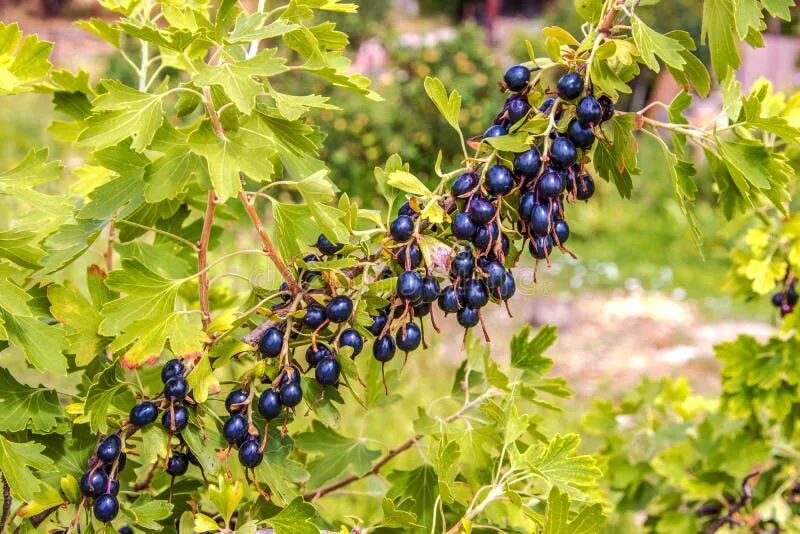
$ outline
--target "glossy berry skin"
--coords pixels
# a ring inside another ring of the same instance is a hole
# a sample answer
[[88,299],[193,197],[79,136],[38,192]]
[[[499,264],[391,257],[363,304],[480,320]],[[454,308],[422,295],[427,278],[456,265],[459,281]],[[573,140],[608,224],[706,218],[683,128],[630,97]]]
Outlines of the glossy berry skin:
[[[174,425],[175,429],[174,432],[180,432],[188,426],[189,416],[187,409],[183,406],[174,406]],[[169,431],[172,432],[172,426],[173,420],[169,409],[166,409],[162,416],[162,426]]]
[[[166,472],[174,477],[183,475],[187,472],[189,465],[189,460],[188,455],[180,452],[174,452],[167,462]],[[239,415],[234,417],[240,417]]]
[[452,286],[450,286],[443,289],[437,301],[440,309],[446,313],[456,313],[460,307],[460,303],[464,302],[463,295],[459,295],[459,290]]
[[539,108],[539,111],[544,114],[548,114],[552,108],[555,102],[555,98],[546,98],[542,103]]
[[353,302],[348,296],[340,295],[331,299],[327,305],[326,310],[327,319],[334,323],[342,323],[347,321],[351,316],[353,312]]
[[129,527],[128,526],[124,526],[119,529],[118,534],[134,534],[133,530]]
[[577,157],[577,152],[574,144],[567,137],[558,137],[553,142],[550,149],[550,159],[564,170],[575,162]]
[[504,282],[507,275],[506,271],[502,264],[498,261],[492,261],[487,264],[485,268],[483,269],[486,275],[486,286],[491,290],[501,287]]
[[172,377],[169,381],[167,381],[164,387],[164,394],[167,399],[174,401],[179,400],[183,400],[186,396],[188,392],[188,382],[182,376]]
[[359,332],[351,328],[342,331],[338,339],[338,343],[339,347],[351,347],[353,351],[351,356],[354,357],[362,352],[364,343],[364,338]]
[[532,217],[530,223],[530,232],[537,236],[544,236],[549,234],[551,229],[551,208],[546,204],[540,204],[534,208]]
[[410,205],[409,201],[405,201],[398,210],[398,215],[404,215],[414,218],[417,214]]
[[512,274],[509,270],[503,283],[500,287],[499,293],[502,300],[508,300],[515,294],[516,290],[516,285]]
[[263,459],[263,452],[260,451],[260,441],[254,437],[249,439],[248,439],[240,446],[239,453],[239,460],[242,466],[246,468],[253,469],[262,463]]
[[798,302],[798,294],[795,288],[794,282],[793,284],[792,282],[786,292],[787,301],[791,306],[795,306]]
[[463,279],[470,279],[474,271],[474,259],[471,252],[469,250],[465,250],[458,253],[453,259],[451,265],[451,273],[456,277]]
[[144,401],[135,405],[131,410],[129,417],[131,423],[137,427],[141,428],[150,424],[156,420],[158,415],[158,409],[156,405],[149,401]]
[[430,312],[432,304],[423,301],[413,307],[414,315],[416,317],[422,317],[427,316]]
[[420,345],[422,337],[420,328],[414,322],[410,322],[399,328],[395,336],[397,348],[407,353],[416,350]]
[[537,259],[544,259],[548,257],[552,251],[553,243],[552,238],[549,236],[538,236],[529,242],[529,250],[532,256]]
[[[308,269],[304,269],[301,275],[301,279],[304,284],[308,284],[321,274],[317,271]],[[303,258],[303,261],[307,264],[319,261],[319,259],[316,255],[308,255]]]
[[244,412],[246,407],[244,403],[246,403],[248,399],[248,392],[238,389],[234,389],[227,396],[225,402],[226,409],[229,414],[236,414]]
[[466,195],[476,188],[478,181],[478,177],[473,173],[463,173],[455,179],[451,187],[451,192],[454,196],[459,197]]
[[472,240],[473,245],[478,249],[482,251],[487,251],[493,247],[499,235],[499,225],[494,221],[492,224],[484,226],[478,228]]
[[552,170],[545,173],[540,177],[537,186],[537,193],[540,199],[552,199],[557,197],[564,191],[565,185],[564,177],[561,172]]
[[414,230],[414,221],[409,217],[404,215],[400,215],[391,222],[390,227],[390,233],[393,239],[398,242],[404,242],[409,240],[413,236]]
[[99,460],[106,464],[110,464],[114,462],[121,452],[122,442],[119,436],[115,434],[112,434],[107,437],[98,445],[96,454]]
[[373,317],[373,322],[368,329],[372,335],[377,336],[381,334],[386,325],[388,321],[388,314],[383,313]]
[[119,504],[116,497],[107,493],[96,498],[93,507],[93,512],[96,519],[105,523],[112,521],[118,514],[119,510]]
[[537,201],[535,193],[530,192],[526,192],[521,195],[519,204],[518,208],[518,212],[520,217],[523,221],[530,221]]
[[440,291],[440,286],[438,281],[436,278],[428,276],[424,278],[423,283],[422,298],[423,302],[428,303],[434,302],[438,298]]
[[284,332],[282,329],[273,326],[264,331],[259,341],[259,350],[264,357],[273,358],[279,356],[282,352],[284,341]]
[[481,280],[470,279],[464,284],[464,298],[466,307],[477,309],[481,308],[487,304],[489,300],[489,295],[485,283]]
[[260,394],[258,408],[260,414],[267,420],[274,419],[280,415],[282,408],[279,394],[271,389],[267,389]]
[[598,100],[602,110],[602,121],[604,122],[610,120],[614,116],[615,110],[615,105],[611,99],[611,98],[606,95],[602,95]]
[[491,220],[492,220],[496,212],[495,206],[490,202],[484,198],[476,195],[470,200],[468,210],[470,218],[476,225],[481,226],[486,224]]
[[[122,472],[126,466],[127,460],[127,454],[124,452],[120,452],[117,462],[117,473]],[[107,465],[107,474],[113,466],[114,465]]]
[[337,384],[340,376],[340,366],[336,359],[331,357],[322,360],[317,364],[315,372],[315,377],[318,383],[323,386],[333,386]]
[[222,432],[223,436],[228,443],[237,444],[243,441],[247,437],[249,425],[246,419],[240,414],[234,414],[225,421]]
[[508,118],[511,124],[515,124],[526,117],[530,111],[530,106],[525,98],[515,98],[508,103]]
[[485,139],[504,136],[508,134],[507,128],[503,125],[495,124],[488,128],[484,133],[483,138]]
[[505,72],[503,80],[508,89],[514,92],[519,92],[526,88],[530,80],[530,70],[526,67],[522,65],[516,65],[511,67]]
[[280,376],[279,385],[282,387],[286,385],[291,384],[300,385],[301,381],[301,372],[297,365],[292,364],[289,368],[285,368]]
[[575,146],[583,149],[587,149],[591,147],[595,140],[595,135],[591,128],[583,125],[577,120],[573,119],[568,126],[567,133],[568,138]]
[[458,212],[453,219],[451,231],[457,239],[464,240],[471,240],[477,230],[477,226],[472,221],[468,213],[462,212]]
[[560,98],[566,100],[574,100],[580,95],[584,87],[584,80],[578,73],[572,72],[562,76],[557,83],[557,93]]
[[113,479],[114,480],[109,480],[107,487],[108,491],[106,492],[114,496],[117,496],[119,492],[120,486],[119,480]]
[[771,301],[773,306],[777,307],[781,307],[783,303],[784,299],[784,294],[781,292],[777,292],[772,295]]
[[401,298],[411,301],[416,301],[421,298],[423,287],[423,281],[421,276],[416,271],[405,271],[400,274],[397,280],[396,291]]
[[324,234],[319,234],[315,247],[323,254],[328,255],[333,255],[337,253],[342,249],[344,245],[340,244],[334,243],[327,238]]
[[290,383],[290,384],[283,386],[280,390],[279,396],[282,404],[292,408],[296,406],[302,401],[302,390],[299,384]]
[[329,358],[333,356],[332,350],[325,345],[318,342],[315,350],[314,345],[309,346],[306,351],[306,360],[311,367],[314,367],[325,358]]
[[486,190],[492,195],[499,196],[508,194],[513,188],[515,184],[513,175],[507,167],[500,165],[493,165],[487,172],[485,184]]
[[402,268],[407,270],[411,269],[415,269],[421,265],[422,261],[422,254],[420,249],[416,242],[411,242],[399,248],[397,254],[397,262]]
[[108,482],[108,477],[102,469],[96,469],[92,472],[87,472],[81,477],[80,484],[80,488],[83,495],[88,497],[105,493]]
[[462,327],[466,328],[470,328],[476,326],[479,322],[480,318],[477,310],[469,307],[464,307],[457,312],[457,321]]
[[576,114],[577,118],[583,126],[587,127],[600,124],[603,116],[603,110],[601,104],[592,96],[584,96],[578,103],[576,107]]
[[557,242],[562,245],[568,240],[570,233],[569,227],[566,221],[562,220],[559,220],[554,223],[553,228],[553,232],[557,238]]
[[183,374],[185,368],[183,362],[177,359],[173,359],[165,363],[161,371],[161,376],[162,382],[166,383],[169,379]]
[[537,148],[534,147],[529,150],[518,155],[515,160],[514,165],[514,172],[519,176],[529,179],[535,178],[538,174],[541,167],[541,154]]
[[389,333],[376,339],[373,345],[373,355],[376,360],[384,363],[389,361],[394,357],[396,350],[395,342]]
[[577,182],[577,189],[576,198],[579,200],[589,200],[593,195],[595,191],[595,185],[593,179],[587,174],[578,177]]
[[315,303],[310,303],[306,309],[306,314],[303,319],[303,324],[313,330],[320,328],[324,324],[327,319],[325,308],[320,305]]

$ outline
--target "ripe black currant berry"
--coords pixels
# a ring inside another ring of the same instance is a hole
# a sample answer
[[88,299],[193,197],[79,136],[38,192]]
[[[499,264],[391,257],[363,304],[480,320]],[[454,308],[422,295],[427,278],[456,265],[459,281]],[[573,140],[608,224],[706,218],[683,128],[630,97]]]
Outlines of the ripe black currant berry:
[[422,294],[423,284],[422,278],[416,271],[405,271],[400,274],[397,280],[396,289],[397,294],[402,298],[413,302],[419,300]]
[[415,269],[421,265],[422,261],[422,253],[417,243],[413,241],[398,248],[396,262],[404,269]]
[[372,317],[373,321],[368,329],[372,335],[376,336],[380,335],[383,330],[388,322],[388,314],[384,313],[380,313],[380,314]]
[[535,193],[530,192],[526,192],[521,195],[519,204],[518,211],[520,218],[524,221],[530,221],[537,201]]
[[468,307],[464,307],[457,312],[457,321],[462,327],[466,328],[470,328],[476,326],[480,320],[478,311],[472,308]]
[[568,239],[570,234],[569,226],[565,220],[556,220],[553,226],[553,231],[559,243],[563,245]]
[[483,138],[485,139],[504,136],[508,134],[507,128],[503,125],[495,124],[488,128],[484,133]]
[[602,109],[602,121],[604,122],[610,120],[614,116],[615,110],[615,106],[612,100],[606,95],[601,95],[598,100]]
[[411,206],[407,199],[400,207],[398,210],[398,215],[402,215],[410,217],[416,217],[417,214]]
[[[301,280],[304,284],[308,285],[316,278],[320,276],[320,272],[318,271],[308,269],[304,269],[301,273]],[[307,264],[320,261],[316,255],[308,255],[303,258],[303,261]]]
[[258,407],[259,413],[267,420],[275,419],[281,413],[282,407],[279,394],[271,389],[267,389],[261,393],[259,400]]
[[317,249],[323,254],[328,255],[333,255],[339,252],[343,248],[343,244],[334,243],[329,240],[324,234],[319,234],[316,244]]
[[482,226],[478,228],[472,240],[473,245],[478,249],[482,251],[486,251],[493,247],[499,236],[499,226],[496,221],[488,225]]
[[538,175],[541,165],[541,156],[539,151],[535,146],[529,150],[518,155],[515,160],[514,165],[514,170],[517,175],[529,179],[533,179]]
[[347,321],[351,316],[353,312],[353,302],[348,296],[340,295],[332,298],[329,302],[326,308],[326,315],[329,320],[334,323],[342,323]]
[[131,527],[127,526],[124,526],[119,529],[118,534],[134,534],[134,533]]
[[583,90],[584,86],[584,80],[577,72],[572,72],[564,75],[560,78],[557,84],[557,93],[560,98],[566,100],[573,100],[579,96]]
[[386,362],[390,360],[394,357],[396,349],[394,340],[389,333],[376,339],[373,345],[373,355],[375,359],[381,362]]
[[422,336],[420,328],[414,322],[410,322],[399,328],[395,336],[396,342],[396,346],[401,350],[407,353],[416,350],[419,346],[421,342]]
[[555,102],[555,98],[546,98],[542,103],[539,108],[539,111],[544,114],[548,114],[552,108]]
[[477,228],[475,224],[472,221],[468,213],[462,212],[458,212],[453,219],[452,228],[452,233],[457,239],[464,240],[471,240]]
[[131,410],[129,417],[131,423],[137,427],[144,427],[156,420],[158,413],[158,409],[156,405],[149,401],[144,401],[135,405]]
[[464,302],[463,296],[455,286],[448,286],[442,290],[437,302],[441,310],[446,313],[456,313],[460,307],[459,304]]
[[551,170],[541,175],[537,184],[537,193],[540,199],[552,199],[558,197],[564,190],[566,185],[563,174],[560,172],[555,170]]
[[303,324],[313,330],[315,330],[323,325],[327,318],[325,310],[322,306],[316,303],[311,303],[306,308],[306,314],[303,319]]
[[[188,426],[189,416],[187,409],[183,406],[176,405],[173,410],[174,412],[174,432],[180,432]],[[162,426],[169,431],[172,432],[173,420],[170,409],[166,409],[162,416]]]
[[588,173],[585,173],[577,178],[577,190],[576,197],[578,200],[582,200],[586,201],[592,197],[595,191],[595,186],[594,182]]
[[[126,465],[127,461],[127,454],[124,452],[120,452],[117,462],[117,473],[123,471]],[[114,466],[112,465],[107,465],[106,468],[108,474]]]
[[467,279],[471,277],[474,271],[474,259],[472,253],[468,250],[463,250],[454,257],[451,264],[451,272],[453,276],[463,279]]
[[289,384],[293,384],[300,385],[301,381],[301,372],[298,366],[293,363],[291,366],[284,368],[280,376],[279,384],[281,388],[282,387]]
[[353,349],[352,355],[353,357],[359,354],[363,350],[364,338],[356,329],[348,328],[339,334],[338,343],[339,347],[349,346]]
[[504,234],[501,234],[500,239],[501,249],[502,251],[504,256],[507,256],[509,254],[510,246],[510,241],[508,237]]
[[231,414],[243,413],[246,407],[245,404],[248,399],[248,392],[241,389],[233,389],[227,396],[225,402],[226,409],[230,415]]
[[116,497],[108,493],[99,496],[95,500],[93,508],[94,516],[100,521],[106,523],[112,521],[117,515],[119,511],[119,504]]
[[795,287],[795,283],[793,281],[789,286],[786,292],[787,297],[787,301],[791,306],[795,306],[798,301],[798,294]]
[[83,495],[89,497],[89,496],[100,495],[106,491],[108,481],[108,477],[102,469],[96,469],[93,471],[88,471],[81,477],[80,484],[80,488]]
[[507,167],[500,165],[494,165],[488,169],[486,177],[485,187],[489,194],[497,196],[508,194],[514,187],[514,178],[511,172]]
[[404,242],[409,240],[413,236],[414,230],[414,221],[409,217],[404,215],[400,215],[391,222],[390,227],[390,233],[393,239],[398,242]]
[[470,279],[464,284],[464,291],[465,305],[470,308],[477,309],[481,308],[487,304],[489,300],[489,295],[485,283],[481,280]]
[[161,371],[161,378],[163,383],[165,383],[171,378],[175,376],[182,375],[185,369],[184,365],[182,361],[175,359],[173,359],[165,363]]
[[524,97],[519,97],[511,100],[508,105],[508,117],[511,124],[515,124],[527,116],[530,110],[530,105]]
[[299,384],[291,383],[281,387],[279,396],[282,404],[289,407],[295,407],[302,401],[302,390]]
[[514,92],[519,92],[526,88],[530,80],[530,70],[526,67],[522,65],[516,65],[511,67],[506,71],[503,79],[508,89]]
[[772,295],[771,301],[773,306],[781,308],[780,307],[782,306],[784,299],[784,294],[781,292],[777,292]]
[[575,162],[577,157],[577,152],[574,144],[567,137],[558,137],[553,142],[550,149],[550,159],[564,170]]
[[438,298],[440,291],[439,281],[435,278],[430,276],[426,276],[423,281],[422,298],[423,302],[428,303],[434,302]]
[[243,467],[253,469],[262,463],[263,459],[263,453],[260,449],[260,442],[256,435],[245,441],[240,447],[239,452],[239,461]]
[[503,300],[509,300],[513,296],[516,291],[515,281],[510,270],[506,273],[506,277],[500,289],[500,298]]
[[164,394],[166,398],[173,401],[178,400],[183,400],[186,396],[188,392],[188,384],[185,378],[181,376],[176,376],[167,381],[164,387]]
[[578,103],[576,109],[576,115],[578,120],[583,126],[588,127],[600,124],[603,116],[603,110],[601,104],[592,96],[584,96]]
[[583,125],[577,120],[573,119],[568,126],[567,133],[568,138],[572,141],[574,145],[580,148],[587,149],[591,147],[595,140],[595,135],[591,128]]
[[476,188],[478,182],[478,178],[475,174],[470,172],[471,173],[464,173],[458,176],[454,181],[451,187],[451,192],[454,196],[459,197],[466,195]]
[[417,304],[413,307],[414,315],[416,317],[423,317],[429,314],[431,309],[431,303],[425,302],[424,301]]
[[[186,454],[179,452],[174,452],[167,462],[166,472],[174,477],[185,474],[189,466],[189,459]],[[237,418],[241,416],[233,416]]]
[[507,275],[505,268],[499,261],[492,261],[487,264],[485,268],[483,269],[486,275],[486,284],[491,291],[500,287],[501,287],[504,282]]
[[315,350],[314,345],[309,346],[306,351],[306,360],[311,367],[315,367],[323,359],[332,357],[333,355],[332,351],[325,345],[318,342]]
[[484,197],[476,195],[471,198],[469,202],[468,212],[471,219],[476,225],[481,226],[486,224],[495,217],[496,210],[495,206]]
[[281,354],[284,342],[284,332],[282,329],[273,326],[264,331],[259,342],[259,350],[264,357],[274,358]]
[[315,377],[318,383],[323,386],[333,386],[337,384],[340,376],[340,366],[336,359],[332,357],[329,357],[322,360],[317,364],[315,372]]
[[551,208],[546,204],[539,204],[541,205],[536,205],[533,211],[530,223],[530,232],[537,236],[545,236],[550,233],[552,220],[551,215]]
[[223,436],[228,443],[237,444],[243,441],[247,437],[249,425],[246,419],[240,414],[234,414],[226,420],[223,426]]
[[534,258],[540,259],[544,259],[548,257],[552,251],[553,242],[551,237],[548,235],[546,236],[537,236],[529,242],[529,251]]
[[111,464],[116,460],[121,451],[122,442],[119,436],[115,434],[112,434],[105,438],[97,447],[97,458],[106,464]]
[[107,487],[108,491],[106,492],[114,496],[117,496],[119,492],[120,486],[119,480],[113,479],[109,481]]

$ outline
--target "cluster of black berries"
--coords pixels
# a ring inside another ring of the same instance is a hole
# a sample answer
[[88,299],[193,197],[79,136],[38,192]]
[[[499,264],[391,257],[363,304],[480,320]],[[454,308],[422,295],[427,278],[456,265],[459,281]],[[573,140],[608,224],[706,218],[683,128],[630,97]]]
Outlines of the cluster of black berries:
[[798,302],[798,294],[795,287],[796,280],[793,278],[786,287],[782,290],[773,294],[771,301],[773,305],[779,309],[782,318],[793,311]]
[[119,511],[119,504],[117,496],[119,491],[118,475],[125,467],[127,456],[122,450],[122,441],[119,435],[113,434],[108,436],[99,443],[89,461],[89,468],[80,479],[80,489],[84,497],[88,499],[93,499],[93,511],[96,518],[103,522],[108,522],[114,519]]

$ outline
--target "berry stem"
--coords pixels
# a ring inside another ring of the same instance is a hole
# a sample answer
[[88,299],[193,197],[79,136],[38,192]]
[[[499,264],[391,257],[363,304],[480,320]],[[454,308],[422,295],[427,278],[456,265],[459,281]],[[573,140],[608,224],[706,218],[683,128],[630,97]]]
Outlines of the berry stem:
[[211,321],[209,298],[209,282],[207,269],[208,263],[207,259],[209,242],[213,225],[213,221],[217,200],[213,189],[208,192],[207,202],[200,239],[197,246],[198,256],[198,271],[199,275],[198,288],[203,330],[207,331]]

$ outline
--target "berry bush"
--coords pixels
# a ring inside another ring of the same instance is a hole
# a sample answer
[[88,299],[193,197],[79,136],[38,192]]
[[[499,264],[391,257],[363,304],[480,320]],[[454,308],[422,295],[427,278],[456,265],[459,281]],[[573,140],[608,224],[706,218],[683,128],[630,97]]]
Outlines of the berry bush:
[[[543,425],[538,410],[555,410],[570,391],[564,381],[547,375],[552,362],[542,354],[555,341],[555,328],[525,329],[512,339],[508,367],[491,358],[485,311],[490,304],[511,308],[518,270],[529,264],[539,276],[555,253],[570,253],[567,211],[590,199],[604,179],[629,198],[639,167],[635,132],[657,139],[674,182],[675,197],[699,243],[692,210],[697,189],[692,150],[700,149],[710,163],[723,212],[733,217],[758,204],[786,212],[792,168],[786,151],[800,136],[764,84],[743,95],[733,75],[740,59],[732,41],[743,34],[755,45],[766,13],[785,15],[781,2],[765,2],[737,16],[706,1],[705,32],[716,76],[725,90],[724,124],[695,127],[683,116],[695,93],[708,94],[712,77],[692,52],[696,45],[686,32],[657,33],[637,13],[638,1],[588,1],[577,5],[585,23],[581,37],[548,26],[544,52],[507,69],[500,80],[496,117],[480,136],[468,137],[460,129],[462,96],[431,76],[422,85],[457,140],[456,164],[443,170],[441,153],[432,166],[439,182],[429,187],[396,155],[373,174],[386,209],[364,209],[339,190],[319,155],[324,135],[307,117],[311,109],[330,107],[325,97],[280,92],[279,79],[295,70],[367,98],[378,99],[342,54],[348,37],[324,19],[326,12],[353,13],[356,6],[335,0],[296,0],[267,10],[263,0],[251,12],[237,2],[204,3],[147,0],[99,1],[118,18],[85,20],[80,26],[112,45],[133,73],[134,85],[53,68],[47,58],[52,46],[8,23],[0,26],[4,95],[35,91],[51,95],[58,118],[49,131],[83,156],[77,162],[51,161],[45,149],[32,149],[18,165],[0,174],[0,194],[17,215],[1,236],[0,333],[11,356],[3,360],[0,429],[0,465],[5,493],[1,527],[25,530],[251,532],[268,527],[279,533],[331,530],[598,532],[605,520],[598,458],[580,453],[578,435]],[[377,443],[339,433],[345,411],[364,417],[399,402],[400,371],[426,347],[450,313],[463,330],[464,359],[446,396],[418,408],[411,436],[397,435],[398,421]],[[668,70],[684,90],[666,109],[669,123],[614,107],[641,66]],[[422,460],[400,465],[408,450],[417,450]]]

